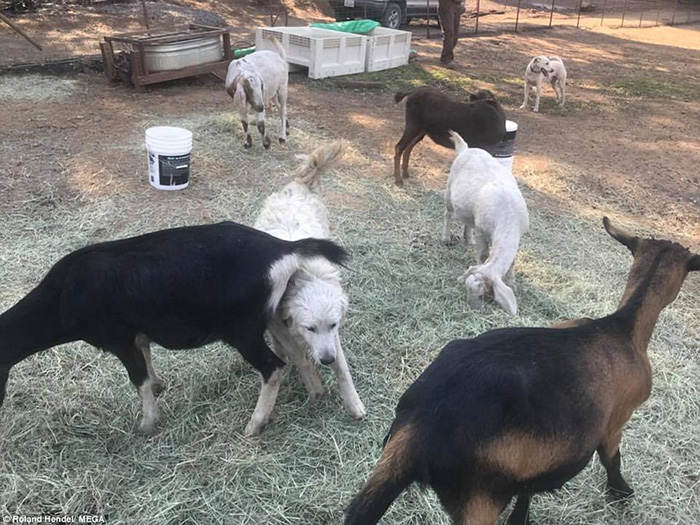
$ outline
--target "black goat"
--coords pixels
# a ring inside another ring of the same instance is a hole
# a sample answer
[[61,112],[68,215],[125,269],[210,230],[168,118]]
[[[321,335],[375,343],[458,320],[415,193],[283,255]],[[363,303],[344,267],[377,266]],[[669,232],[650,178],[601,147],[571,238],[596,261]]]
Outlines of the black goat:
[[493,525],[514,496],[519,497],[508,523],[526,525],[531,494],[557,489],[583,469],[596,451],[607,472],[607,487],[611,497],[619,499],[633,495],[620,472],[620,442],[623,428],[635,409],[647,399],[651,391],[651,369],[646,350],[660,311],[675,299],[689,271],[700,271],[700,258],[676,243],[633,237],[603,220],[608,233],[629,248],[635,258],[618,311],[601,319],[581,319],[545,328],[510,328],[491,331],[473,339],[452,341],[401,397],[381,458],[366,485],[350,504],[345,525],[375,525],[396,497],[414,481],[432,486],[456,525]]
[[470,96],[470,102],[466,103],[457,100],[433,87],[425,86],[408,93],[396,93],[395,98],[396,104],[406,97],[405,124],[403,135],[395,147],[394,168],[395,183],[402,186],[403,181],[400,171],[401,156],[403,155],[403,163],[401,169],[404,178],[408,178],[408,167],[411,151],[427,134],[435,143],[454,150],[454,144],[449,134],[450,129],[457,132],[471,148],[480,148],[492,153],[504,137],[506,116],[502,107],[488,90],[484,90]]
[[151,365],[150,340],[170,349],[190,349],[220,340],[232,345],[262,375],[262,388],[255,411],[246,429],[248,435],[258,434],[267,423],[276,398],[283,363],[269,348],[263,339],[268,317],[276,309],[294,272],[309,258],[322,257],[339,265],[348,257],[344,250],[328,240],[310,239],[288,242],[231,221],[218,224],[169,229],[131,238],[88,246],[69,254],[56,263],[35,289],[0,316],[0,406],[4,399],[10,368],[30,355],[59,344],[81,340],[115,354],[125,367],[142,400],[143,416],[140,426],[145,433],[153,430],[158,418],[154,395],[162,386]]

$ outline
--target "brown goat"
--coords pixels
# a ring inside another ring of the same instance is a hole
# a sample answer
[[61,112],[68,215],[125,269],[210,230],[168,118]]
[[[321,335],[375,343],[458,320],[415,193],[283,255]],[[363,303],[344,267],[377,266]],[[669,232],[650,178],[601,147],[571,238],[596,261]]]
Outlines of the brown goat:
[[493,94],[486,90],[470,95],[470,103],[461,102],[435,88],[425,86],[408,93],[396,93],[394,98],[397,103],[406,98],[405,125],[403,135],[395,147],[394,168],[395,184],[402,185],[403,181],[400,171],[400,162],[403,154],[402,177],[408,179],[408,165],[412,149],[427,135],[436,143],[447,148],[454,149],[454,144],[449,134],[450,129],[459,134],[471,148],[481,148],[491,153],[505,136],[505,112],[499,103],[493,98]]
[[375,525],[397,496],[414,481],[431,486],[456,525],[493,525],[513,497],[518,498],[508,524],[527,525],[531,494],[558,489],[582,470],[596,451],[607,473],[607,490],[613,499],[629,498],[633,492],[621,475],[619,447],[623,428],[635,410],[651,393],[651,369],[646,350],[660,311],[675,299],[689,271],[700,271],[700,258],[674,242],[637,238],[615,227],[605,217],[604,225],[609,234],[627,247],[635,257],[618,311],[606,317],[558,323],[554,328],[510,328],[491,331],[473,339],[452,341],[401,397],[393,424],[385,441],[385,449],[367,484],[350,504],[344,525]]

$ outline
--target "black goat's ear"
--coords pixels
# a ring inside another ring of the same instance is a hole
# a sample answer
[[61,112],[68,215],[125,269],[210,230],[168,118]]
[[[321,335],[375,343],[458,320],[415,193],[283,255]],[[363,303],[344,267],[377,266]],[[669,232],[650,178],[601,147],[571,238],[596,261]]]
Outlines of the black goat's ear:
[[630,234],[623,230],[612,225],[608,217],[603,217],[603,224],[606,230],[614,239],[626,246],[633,255],[634,255],[639,243],[639,238]]
[[688,262],[688,271],[700,271],[700,255],[693,255]]

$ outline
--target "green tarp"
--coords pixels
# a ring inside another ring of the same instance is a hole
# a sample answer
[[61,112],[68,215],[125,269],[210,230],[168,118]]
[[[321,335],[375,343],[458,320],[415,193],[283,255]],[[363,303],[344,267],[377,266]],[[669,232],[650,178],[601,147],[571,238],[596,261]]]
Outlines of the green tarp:
[[350,20],[346,21],[333,23],[314,23],[310,25],[312,27],[356,34],[366,34],[381,25],[379,22],[372,20]]
[[251,47],[238,49],[234,49],[233,51],[233,55],[235,59],[237,59],[254,52],[256,47]]

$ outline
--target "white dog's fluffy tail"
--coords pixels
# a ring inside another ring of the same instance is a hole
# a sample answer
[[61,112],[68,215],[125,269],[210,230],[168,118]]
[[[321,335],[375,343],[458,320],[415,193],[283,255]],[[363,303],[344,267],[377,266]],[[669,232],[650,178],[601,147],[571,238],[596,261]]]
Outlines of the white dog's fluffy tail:
[[297,170],[294,176],[294,180],[298,183],[304,184],[312,190],[318,189],[319,183],[319,176],[325,172],[341,158],[345,151],[346,145],[342,140],[338,140],[317,149],[312,153],[304,158],[304,162]]
[[459,134],[451,130],[449,130],[450,135],[455,146],[456,156],[458,156],[464,151],[469,149],[467,144]]
[[280,43],[277,38],[273,35],[272,34],[269,38],[270,42],[271,41],[275,48],[277,52],[281,57],[282,59],[286,61],[286,52],[284,48]]

